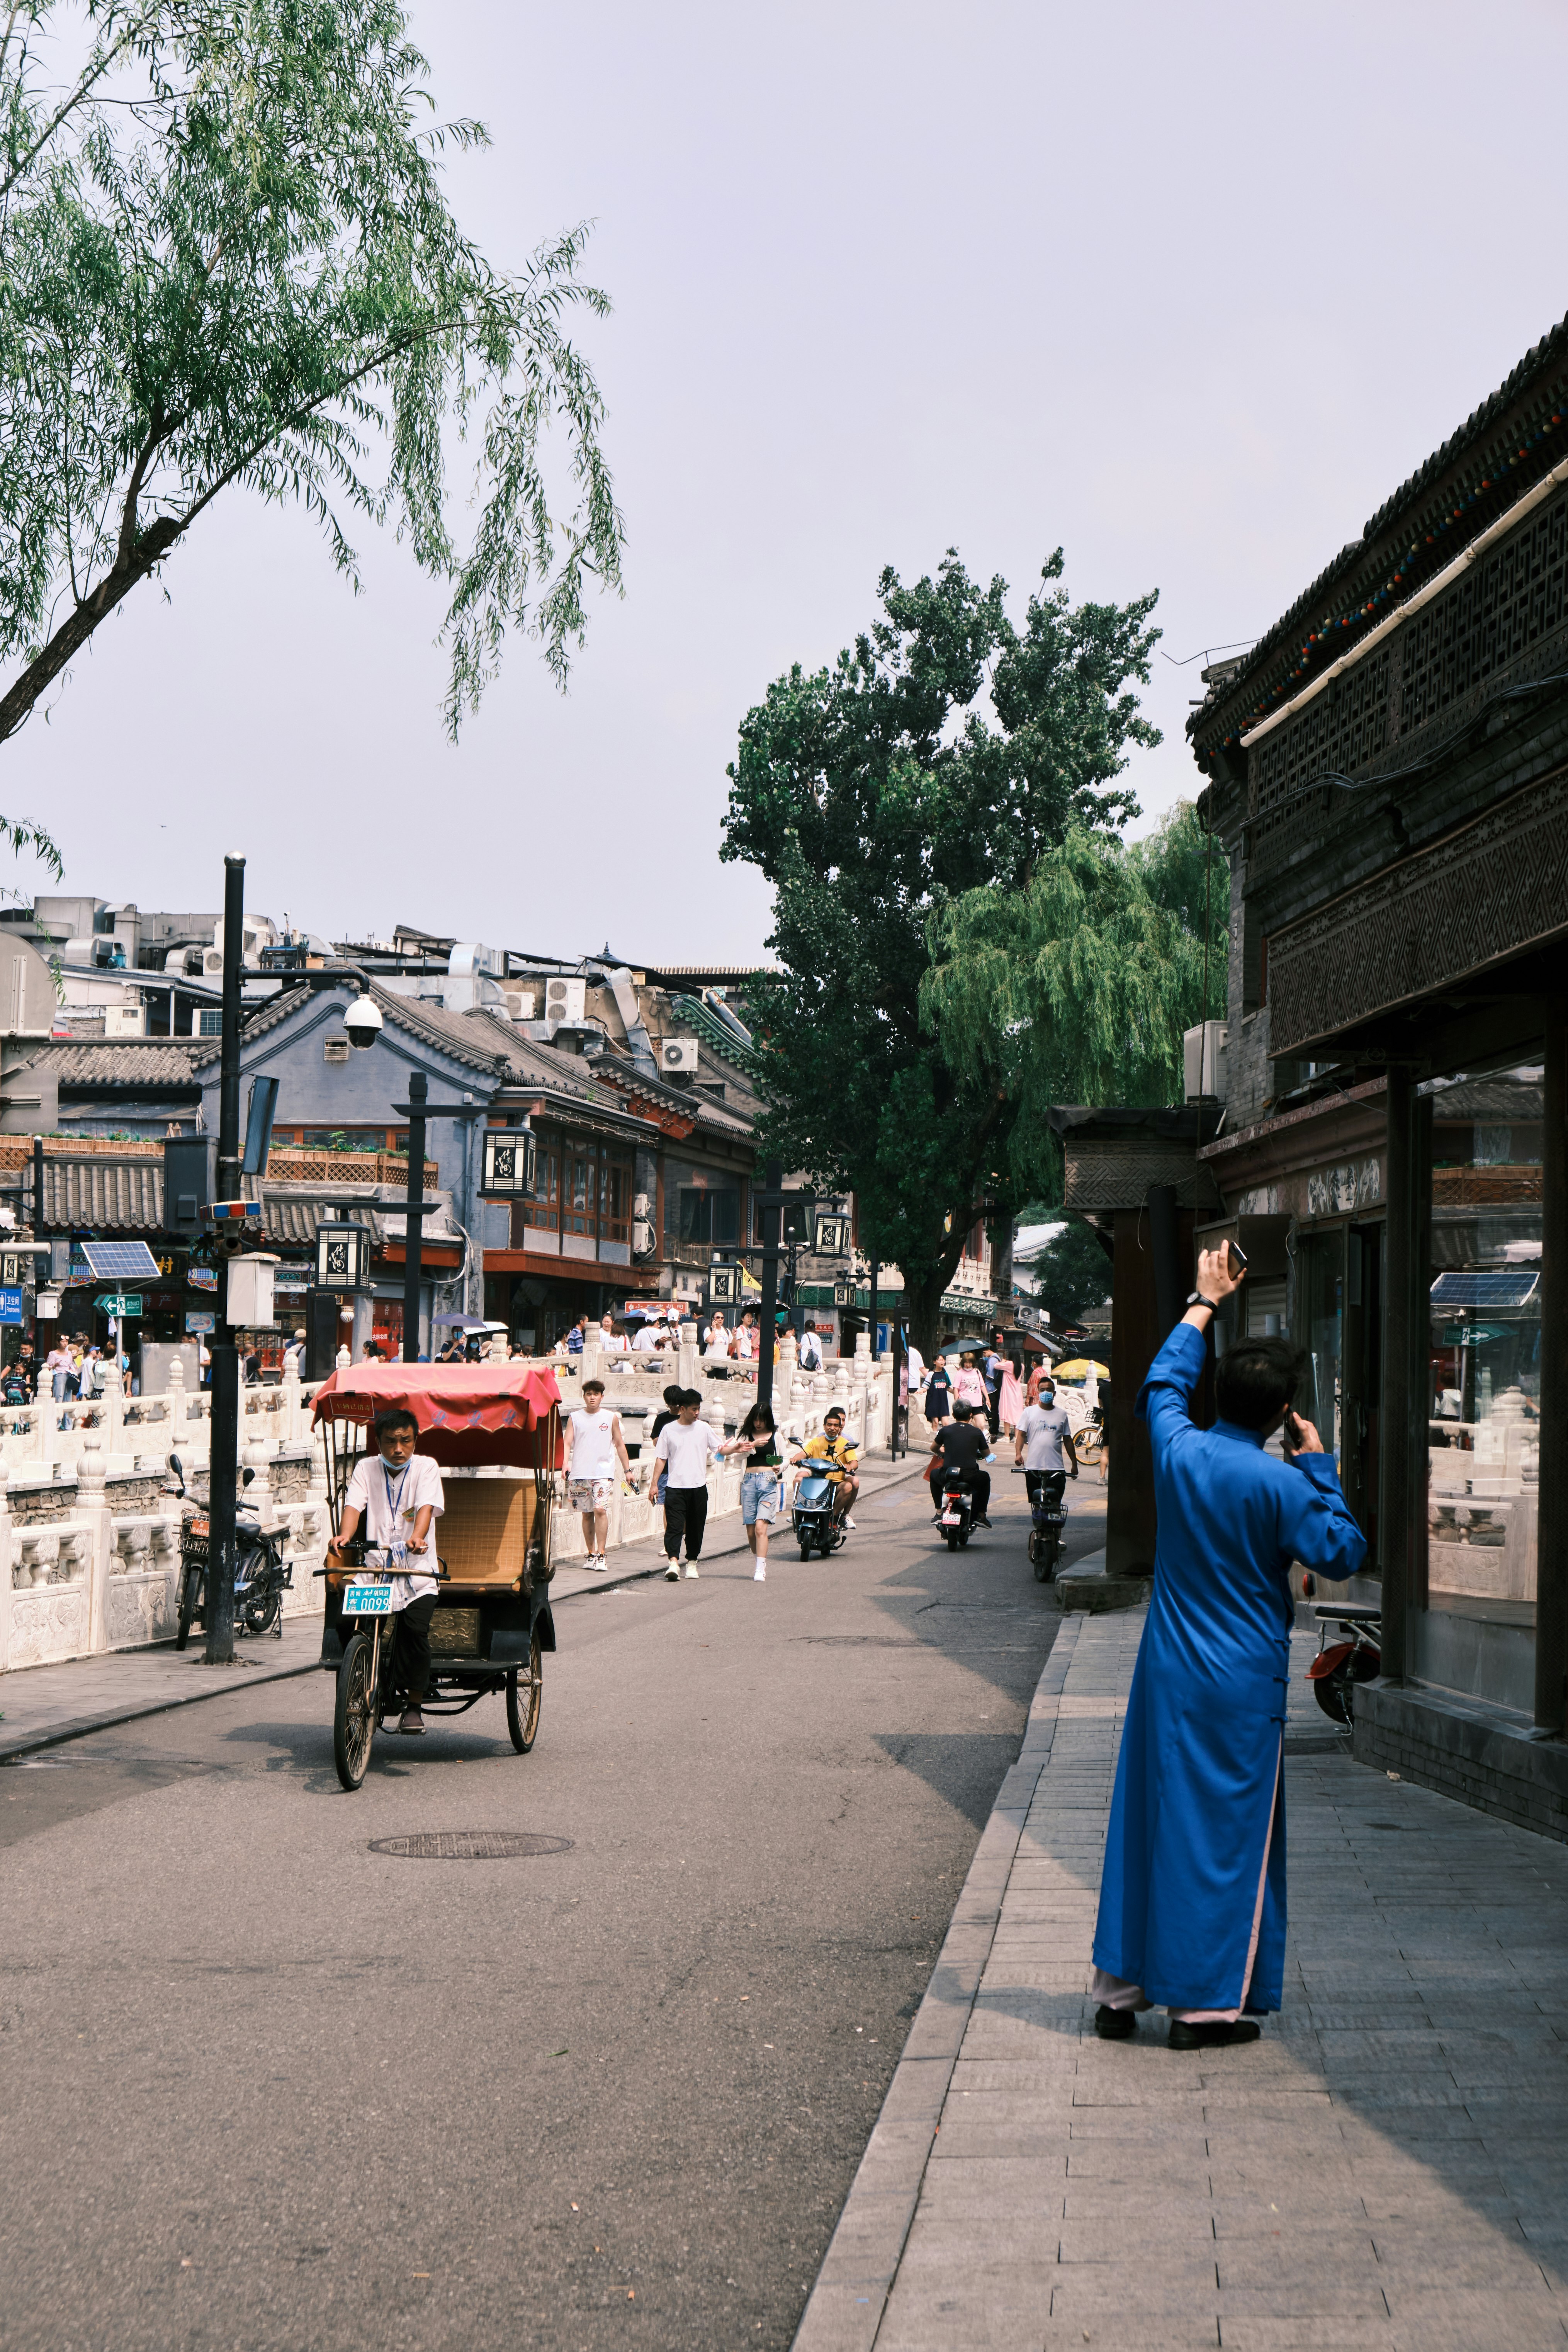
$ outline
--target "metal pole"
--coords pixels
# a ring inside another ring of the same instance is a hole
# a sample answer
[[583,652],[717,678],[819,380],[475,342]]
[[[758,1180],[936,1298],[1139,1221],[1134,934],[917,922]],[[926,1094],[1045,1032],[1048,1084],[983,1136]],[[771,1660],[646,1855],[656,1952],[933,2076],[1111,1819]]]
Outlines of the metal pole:
[[1541,1368],[1538,1429],[1544,1434],[1539,1452],[1536,1637],[1534,1712],[1537,1728],[1562,1737],[1568,1711],[1568,1455],[1555,1441],[1568,1406],[1568,998],[1548,999],[1545,1054],[1542,1194]]
[[[236,1556],[236,1502],[239,1421],[238,1357],[234,1330],[227,1321],[226,1279],[221,1315],[213,1340],[209,1465],[209,1567],[207,1579],[205,1656],[208,1664],[232,1664],[234,1655],[233,1610]],[[226,856],[217,1189],[219,1200],[237,1200],[240,1193],[239,1109],[241,982],[245,859]]]
[[35,1239],[42,1239],[44,1235],[45,1210],[45,1159],[43,1137],[39,1135],[33,1138],[33,1186],[34,1195],[33,1216]]
[[422,1232],[426,1131],[424,1110],[429,1087],[424,1072],[414,1072],[409,1084],[410,1114],[405,1206],[405,1260],[403,1319],[403,1360],[407,1364],[418,1361],[420,1302],[422,1277]]
[[[763,1211],[763,1249],[760,1341],[757,1393],[758,1403],[771,1403],[773,1385],[780,1233],[782,1210],[772,1204]],[[772,1196],[780,1193],[783,1182],[782,1161],[769,1160],[764,1169],[764,1192]]]

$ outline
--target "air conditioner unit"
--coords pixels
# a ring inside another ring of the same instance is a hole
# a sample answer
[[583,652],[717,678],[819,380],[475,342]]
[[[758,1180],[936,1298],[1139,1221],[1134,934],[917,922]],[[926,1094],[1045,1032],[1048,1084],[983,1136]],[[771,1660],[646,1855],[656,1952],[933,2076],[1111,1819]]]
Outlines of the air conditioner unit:
[[668,1073],[695,1072],[699,1066],[699,1041],[694,1037],[666,1037],[659,1049],[659,1063],[662,1070]]
[[535,1017],[536,992],[529,991],[505,991],[505,999],[510,1017],[515,1021],[531,1023]]
[[635,1219],[632,1225],[631,1243],[633,1256],[645,1257],[652,1251],[654,1244],[654,1234],[652,1223],[645,1219]]
[[549,1021],[574,1025],[583,1023],[585,1007],[585,982],[580,979],[551,979],[546,985],[544,1018]]
[[140,1038],[147,1035],[147,1014],[145,1005],[140,1003],[133,1005],[106,1006],[104,1015],[106,1038]]
[[205,950],[203,959],[203,967],[205,974],[221,980],[224,960],[221,948],[215,947]]

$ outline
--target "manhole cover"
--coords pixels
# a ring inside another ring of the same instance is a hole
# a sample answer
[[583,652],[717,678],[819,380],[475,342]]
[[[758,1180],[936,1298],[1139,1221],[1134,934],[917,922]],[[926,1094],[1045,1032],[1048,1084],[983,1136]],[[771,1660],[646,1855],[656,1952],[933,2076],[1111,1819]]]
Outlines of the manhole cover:
[[527,1832],[471,1831],[468,1832],[425,1832],[369,1841],[370,1852],[400,1858],[477,1861],[531,1857],[570,1850],[574,1842],[563,1837]]

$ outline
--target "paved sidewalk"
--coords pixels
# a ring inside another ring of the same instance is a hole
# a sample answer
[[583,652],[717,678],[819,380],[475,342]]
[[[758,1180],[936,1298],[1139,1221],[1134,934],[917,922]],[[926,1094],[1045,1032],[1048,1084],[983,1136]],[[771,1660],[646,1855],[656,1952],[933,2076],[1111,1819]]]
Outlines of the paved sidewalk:
[[[1019,1761],[1003,1789],[795,2342],[799,2352],[1154,2352],[1201,2346],[1241,2352],[1372,2347],[1406,2352],[1521,2352],[1568,2346],[1568,1850],[1321,1749],[1322,1717],[1293,1710],[1287,1736],[1291,1928],[1283,2011],[1250,2048],[1174,2054],[1155,2011],[1129,2044],[1097,2041],[1088,1993],[1090,1935],[1118,1744],[1142,1613],[1066,1619],[1037,1692]],[[1296,1642],[1296,1676],[1315,1640]]]
[[[0,1762],[104,1728],[228,1693],[237,1688],[319,1670],[322,1618],[313,1614],[286,1620],[281,1637],[237,1638],[234,1667],[206,1667],[199,1632],[184,1654],[165,1643],[20,1670],[0,1676]],[[569,1566],[559,1570],[550,1590],[552,1607],[585,1593],[599,1593],[664,1572],[662,1542],[649,1541],[618,1549],[607,1575]],[[710,1522],[711,1538],[701,1556],[702,1569],[744,1553],[750,1565],[744,1531],[737,1513]],[[872,1467],[863,1480],[864,1507],[875,1511],[879,1496],[919,1474],[924,1455]],[[795,1552],[780,1546],[780,1566],[785,1574]],[[877,1519],[861,1517],[857,1531],[875,1527]]]

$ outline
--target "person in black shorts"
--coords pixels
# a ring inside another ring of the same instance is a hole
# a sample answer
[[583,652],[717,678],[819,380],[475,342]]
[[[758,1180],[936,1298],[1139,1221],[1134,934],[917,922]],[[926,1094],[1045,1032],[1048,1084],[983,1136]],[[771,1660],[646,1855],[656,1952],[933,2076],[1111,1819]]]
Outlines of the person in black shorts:
[[950,1471],[961,1471],[973,1497],[975,1524],[984,1528],[989,1528],[988,1511],[991,1486],[990,1475],[983,1466],[990,1453],[990,1440],[984,1424],[976,1424],[973,1407],[963,1399],[953,1402],[953,1420],[937,1430],[932,1440],[932,1462],[942,1466],[933,1472],[931,1481],[937,1517],[941,1511],[941,1479]]

